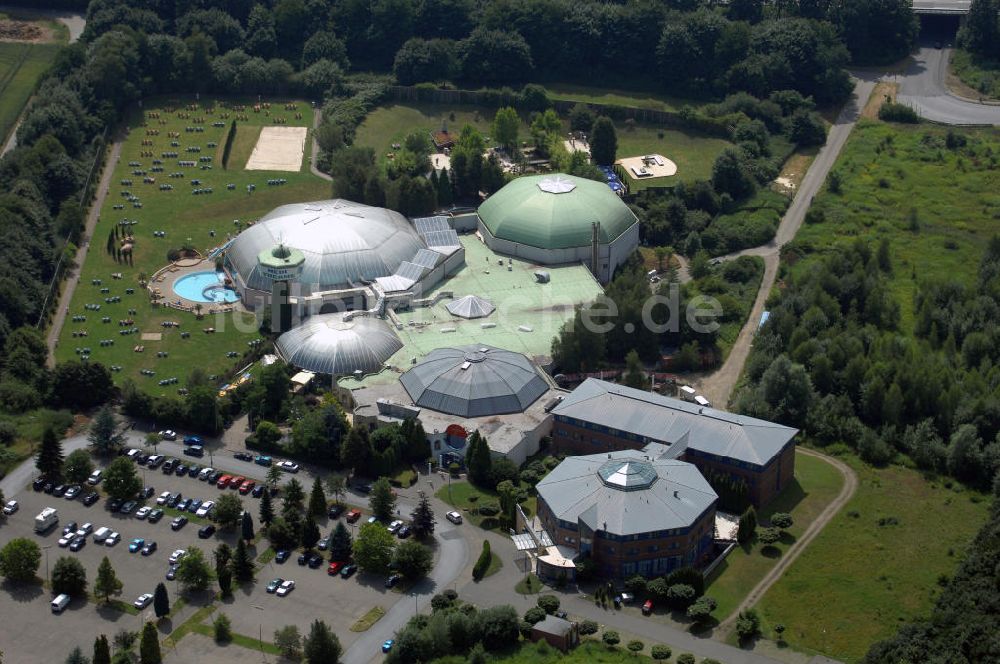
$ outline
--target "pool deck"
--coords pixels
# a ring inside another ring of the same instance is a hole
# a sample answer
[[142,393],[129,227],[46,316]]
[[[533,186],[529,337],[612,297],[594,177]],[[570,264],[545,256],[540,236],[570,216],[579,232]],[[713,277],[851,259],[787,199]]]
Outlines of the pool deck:
[[[545,364],[550,355],[552,341],[566,321],[572,318],[577,305],[590,302],[604,291],[587,268],[580,264],[544,266],[513,258],[509,270],[507,257],[493,252],[473,234],[460,236],[466,255],[466,266],[424,295],[431,298],[440,292],[452,292],[455,299],[468,295],[477,295],[490,300],[498,308],[489,317],[471,320],[455,317],[445,308],[452,298],[444,298],[432,306],[396,313],[403,327],[395,330],[405,345],[387,361],[393,368],[358,380],[348,377],[337,382],[341,387],[352,389],[394,381],[417,360],[437,348],[481,343],[522,353]],[[549,283],[538,283],[533,274],[541,269],[550,274]]]
[[174,289],[174,284],[183,277],[196,273],[210,270],[215,272],[215,264],[213,260],[207,259],[195,259],[186,258],[177,261],[157,271],[150,280],[147,287],[152,297],[156,297],[159,305],[193,313],[200,305],[202,314],[224,313],[243,307],[238,300],[231,303],[213,303],[194,300],[182,297]]

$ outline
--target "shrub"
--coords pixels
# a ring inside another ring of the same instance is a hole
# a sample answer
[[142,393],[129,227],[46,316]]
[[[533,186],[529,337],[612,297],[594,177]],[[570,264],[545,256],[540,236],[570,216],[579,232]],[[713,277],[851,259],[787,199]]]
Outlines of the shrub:
[[618,632],[613,630],[606,630],[602,635],[602,641],[609,647],[615,647],[620,641],[620,636]]
[[490,546],[488,541],[484,540],[481,553],[473,569],[473,577],[476,582],[482,579],[489,567],[492,557]]
[[488,502],[490,503],[485,503],[479,506],[478,513],[483,516],[489,517],[493,517],[500,513],[500,507],[498,503],[494,502]]
[[524,621],[533,625],[545,619],[546,613],[542,608],[535,606],[527,610],[524,615]]
[[560,608],[560,601],[558,597],[549,594],[539,596],[537,602],[537,606],[542,609],[548,614],[554,614]]
[[793,525],[793,519],[790,513],[779,512],[771,515],[770,522],[772,526],[782,529],[787,529]]
[[651,655],[654,660],[662,661],[670,658],[672,654],[672,651],[670,647],[665,645],[654,645],[651,649]]
[[741,641],[747,640],[753,638],[759,634],[760,628],[760,624],[759,617],[754,609],[750,609],[739,613],[736,623],[736,631],[738,636]]
[[677,664],[696,664],[696,659],[694,655],[690,653],[684,653],[679,655],[677,659]]
[[232,639],[231,621],[225,613],[220,613],[218,617],[213,622],[214,636],[215,642],[222,644],[229,643]]
[[627,643],[627,649],[633,653],[637,653],[643,650],[645,646],[643,642],[638,640],[633,640]]
[[920,119],[917,113],[911,108],[905,105],[892,102],[887,102],[880,107],[878,114],[879,119],[886,122],[891,122],[913,124],[918,123]]
[[578,629],[580,634],[585,635],[595,634],[599,629],[598,625],[595,621],[591,620],[583,620],[579,625]]

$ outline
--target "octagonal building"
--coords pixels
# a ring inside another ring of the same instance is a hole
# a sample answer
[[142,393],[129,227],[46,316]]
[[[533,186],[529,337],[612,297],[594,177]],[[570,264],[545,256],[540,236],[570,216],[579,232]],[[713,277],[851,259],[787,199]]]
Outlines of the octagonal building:
[[486,244],[494,251],[545,265],[585,263],[602,283],[609,282],[616,269],[637,249],[639,242],[639,222],[633,212],[605,183],[563,174],[518,177],[486,200],[478,209],[478,229]]

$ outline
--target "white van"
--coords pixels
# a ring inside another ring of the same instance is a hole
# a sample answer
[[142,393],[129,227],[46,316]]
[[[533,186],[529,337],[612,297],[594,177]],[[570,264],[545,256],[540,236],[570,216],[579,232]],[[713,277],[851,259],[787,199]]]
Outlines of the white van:
[[113,531],[108,527],[101,527],[94,532],[93,537],[95,543],[100,544],[104,543]]
[[101,480],[103,475],[102,470],[98,469],[93,471],[90,475],[88,479],[88,483],[92,485],[97,485]]
[[705,407],[712,407],[711,401],[702,396],[698,395],[694,397],[695,403],[700,406]]
[[52,600],[51,605],[51,609],[52,613],[58,614],[62,612],[70,602],[70,596],[66,594],[61,594]]

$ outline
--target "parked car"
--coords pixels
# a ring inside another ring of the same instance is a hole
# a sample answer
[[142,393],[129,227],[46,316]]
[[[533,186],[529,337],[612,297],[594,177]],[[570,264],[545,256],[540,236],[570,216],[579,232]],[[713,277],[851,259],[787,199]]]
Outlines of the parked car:
[[253,459],[256,464],[263,466],[272,466],[272,457],[265,455],[256,455]]
[[141,610],[147,607],[151,603],[153,599],[153,595],[149,593],[144,593],[137,598],[133,603],[134,607]]
[[171,554],[168,560],[169,564],[177,564],[186,554],[186,550],[182,549],[177,549]]
[[393,573],[386,579],[385,584],[385,588],[391,588],[395,587],[402,578],[401,574]]
[[182,499],[183,495],[179,492],[171,493],[166,502],[166,506],[171,508],[175,508]]
[[352,563],[346,565],[341,569],[340,574],[342,578],[348,578],[354,574],[357,570],[357,565]]
[[184,437],[183,442],[184,445],[191,445],[204,446],[204,441],[200,436],[194,435],[189,435]]
[[178,569],[178,565],[170,565],[166,574],[166,580],[173,580],[176,578],[176,574]]
[[169,459],[163,463],[162,470],[163,473],[168,475],[173,473],[176,466],[179,462],[175,459]]
[[394,534],[405,524],[400,520],[393,520],[387,527],[388,532]]
[[94,529],[93,524],[88,522],[80,526],[76,531],[76,535],[81,537],[85,537],[92,533]]
[[148,541],[143,547],[141,551],[141,555],[145,556],[149,556],[157,550],[157,543],[154,541]]
[[382,653],[389,653],[394,645],[394,639],[388,639],[383,642],[382,647]]
[[323,559],[319,554],[315,553],[311,554],[308,562],[308,566],[312,569],[318,569],[322,565]]
[[85,546],[87,541],[85,537],[77,537],[70,543],[69,547],[70,551],[77,552],[81,550]]
[[401,539],[406,539],[411,535],[412,531],[410,526],[406,525],[400,527],[396,533],[397,537]]
[[251,492],[251,495],[255,498],[260,498],[263,494],[265,490],[265,485],[261,484],[255,486]]
[[[195,445],[195,446],[186,447],[182,452],[186,455],[200,458],[204,457],[204,448],[200,446]],[[178,475],[182,474],[179,470]]]
[[120,512],[124,514],[130,514],[136,509],[138,502],[130,500],[124,503],[120,508]]
[[279,564],[283,564],[290,556],[290,551],[285,549],[276,551],[275,561]]
[[142,490],[140,490],[137,496],[137,500],[145,500],[151,498],[155,494],[155,489],[151,486],[144,486]]
[[74,533],[77,530],[78,526],[77,522],[73,521],[70,521],[63,527],[62,532],[65,535]]
[[63,497],[68,489],[68,485],[58,484],[53,488],[52,495],[56,497]]
[[209,467],[201,469],[198,475],[198,479],[201,481],[205,481],[216,471]]
[[167,491],[163,491],[157,499],[156,502],[159,505],[165,505],[170,497],[172,492]]
[[121,539],[121,535],[116,531],[112,531],[104,541],[105,546],[109,547],[113,547],[119,543]]
[[349,523],[354,523],[358,521],[362,515],[360,510],[353,508],[346,514],[345,520]]
[[213,508],[214,506],[214,501],[209,500],[202,503],[196,512],[196,516],[201,517],[207,517]]
[[187,476],[188,466],[183,463],[177,463],[179,464],[175,467],[174,474],[179,477]]
[[145,542],[144,538],[135,538],[129,543],[128,549],[130,553],[134,553],[138,552],[145,546]]
[[83,488],[79,485],[71,485],[67,490],[63,497],[67,500],[74,500],[81,492]]
[[277,463],[277,467],[283,471],[295,474],[299,472],[300,468],[299,464],[289,461],[285,460]]
[[198,499],[192,499],[190,503],[187,507],[186,511],[193,514],[197,514],[198,509],[199,509],[203,502],[202,500]]
[[222,475],[218,480],[216,484],[218,489],[223,489],[228,488],[230,481],[234,478],[230,475]]
[[124,503],[125,502],[119,499],[112,499],[107,502],[107,508],[110,512],[115,513],[119,512]]
[[190,466],[189,465],[188,474],[189,477],[197,478],[201,472],[202,468],[196,464],[194,464]]
[[64,534],[60,538],[57,543],[60,548],[65,548],[69,546],[77,536],[76,536],[75,532],[62,533]]
[[252,480],[246,480],[240,485],[239,489],[239,493],[243,495],[247,495],[255,486],[256,482]]
[[354,486],[354,490],[359,493],[364,494],[370,494],[372,490],[372,484],[368,483],[359,483]]
[[225,474],[221,471],[213,471],[206,479],[207,482],[215,485]]
[[297,561],[300,566],[303,566],[307,565],[311,558],[311,554],[307,553],[308,552],[303,552],[298,556]]
[[46,479],[40,477],[33,480],[32,487],[34,491],[38,492],[42,491],[42,490],[46,483]]
[[168,429],[159,432],[160,438],[171,441],[176,440],[177,436],[176,432],[172,430]]
[[651,599],[647,599],[644,603],[642,607],[642,613],[645,615],[650,615],[653,610],[653,603]]
[[187,511],[192,501],[192,498],[185,498],[177,502],[176,509],[180,511]]
[[92,485],[97,485],[101,480],[103,476],[103,471],[99,469],[93,471],[90,475],[87,482]]
[[188,522],[188,518],[182,515],[174,518],[171,523],[171,530],[177,531],[184,527]]
[[446,518],[451,522],[455,524],[461,524],[463,521],[462,515],[456,511],[450,511],[446,513]]
[[97,492],[90,492],[83,497],[82,502],[87,507],[91,506],[98,501],[100,497]]
[[246,477],[241,476],[237,476],[230,479],[228,484],[228,488],[233,489],[239,489],[243,483],[247,481]]
[[153,509],[147,506],[143,506],[138,509],[135,514],[135,518],[142,520],[146,519],[152,510]]
[[250,453],[244,452],[235,452],[234,456],[237,460],[248,461],[252,461],[254,457]]
[[345,563],[340,561],[334,561],[329,564],[328,569],[328,575],[332,576],[339,574],[340,570],[344,567]]
[[276,591],[276,595],[284,597],[294,590],[295,586],[295,582],[291,580],[287,580],[282,582]]
[[328,512],[328,518],[333,519],[339,518],[344,511],[344,506],[338,503],[334,503],[329,509]]
[[202,539],[207,539],[213,535],[216,531],[216,527],[212,524],[208,524],[201,527],[198,531],[198,537]]
[[283,579],[279,578],[275,578],[268,583],[266,587],[266,592],[269,593],[274,594],[284,581]]
[[19,510],[19,503],[15,500],[10,500],[4,505],[3,512],[6,515],[12,515]]
[[150,469],[154,469],[158,467],[165,462],[165,457],[162,455],[158,455],[154,454],[148,458],[147,465]]
[[159,521],[163,516],[165,512],[161,509],[152,509],[146,521],[150,523],[155,523]]

